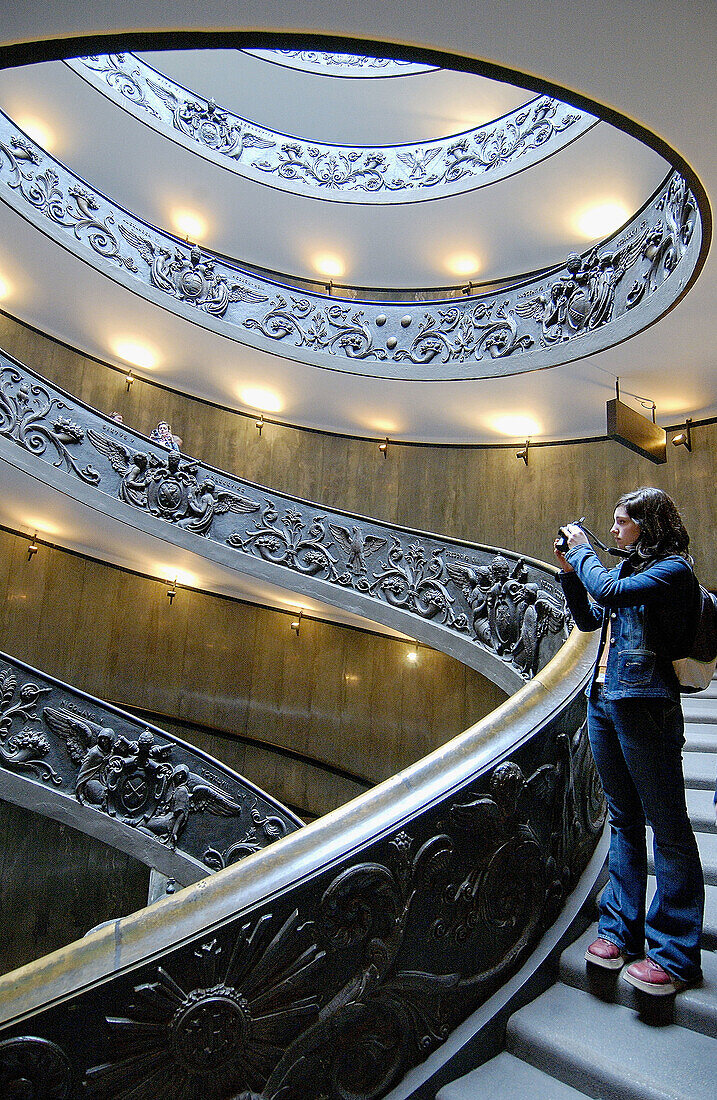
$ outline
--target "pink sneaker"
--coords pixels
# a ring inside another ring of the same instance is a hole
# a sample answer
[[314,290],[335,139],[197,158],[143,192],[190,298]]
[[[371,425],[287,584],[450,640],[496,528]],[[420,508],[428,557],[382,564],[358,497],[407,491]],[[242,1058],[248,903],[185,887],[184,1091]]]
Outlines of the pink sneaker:
[[599,936],[595,941],[588,946],[584,956],[586,961],[609,970],[619,970],[629,959],[617,945]]

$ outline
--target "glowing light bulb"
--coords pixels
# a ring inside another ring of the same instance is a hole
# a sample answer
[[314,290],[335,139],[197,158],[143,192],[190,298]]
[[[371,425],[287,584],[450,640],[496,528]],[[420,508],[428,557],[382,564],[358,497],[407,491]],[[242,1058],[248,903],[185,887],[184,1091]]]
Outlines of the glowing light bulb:
[[480,260],[474,253],[458,253],[447,258],[445,262],[446,269],[452,274],[459,277],[475,275],[480,269],[481,265]]
[[315,256],[313,262],[315,269],[319,274],[333,278],[342,276],[345,272],[345,263],[336,254],[323,253]]
[[280,396],[276,392],[260,387],[246,387],[240,391],[240,398],[244,404],[264,412],[279,412],[283,406],[283,402]]
[[56,144],[56,136],[52,130],[45,121],[35,116],[23,116],[15,118],[17,126],[25,132],[31,139],[34,142],[46,151],[52,150]]
[[206,219],[196,212],[188,210],[178,210],[173,213],[172,217],[173,223],[179,235],[195,242],[204,238],[207,233],[207,224]]
[[111,347],[115,354],[124,361],[138,367],[149,370],[153,369],[157,363],[157,355],[151,347],[133,339],[121,337],[112,341]]
[[511,413],[493,417],[489,421],[489,427],[498,433],[510,437],[529,438],[540,434],[542,429],[540,424],[531,416],[517,413]]
[[614,201],[608,201],[585,208],[576,213],[574,220],[574,227],[581,236],[588,240],[596,240],[607,236],[612,233],[625,223],[629,216],[629,211],[624,204]]

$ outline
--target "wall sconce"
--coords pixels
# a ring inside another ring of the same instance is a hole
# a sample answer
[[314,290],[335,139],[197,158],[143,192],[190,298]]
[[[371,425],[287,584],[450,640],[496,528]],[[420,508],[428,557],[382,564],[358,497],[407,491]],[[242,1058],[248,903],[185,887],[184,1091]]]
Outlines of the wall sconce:
[[688,451],[692,452],[691,431],[692,418],[687,418],[685,424],[685,428],[673,436],[671,440],[673,446],[685,446]]
[[37,534],[36,531],[27,549],[27,559],[29,563],[35,554],[37,554],[39,547],[36,541]]
[[259,419],[255,421],[255,424],[259,437],[261,437],[262,431],[264,424],[264,417],[262,413]]
[[418,662],[418,643],[419,642],[415,641],[412,649],[409,650],[406,655],[406,660],[410,663],[414,664]]
[[129,392],[135,380],[135,379],[131,370],[129,370],[126,375],[125,379],[126,387],[126,391]]
[[530,440],[526,440],[526,442],[523,448],[516,452],[516,458],[520,459],[524,462],[527,467],[528,463],[528,455],[530,443]]
[[170,606],[172,606],[173,601],[177,594],[176,585],[177,579],[176,576],[171,586],[167,592],[167,596],[169,601]]
[[298,619],[291,622],[290,625],[290,629],[295,632],[295,633],[298,638],[300,631],[301,622],[303,615],[303,609],[300,609],[299,612]]
[[387,457],[387,453],[389,442],[389,440],[387,436],[384,441],[379,444],[379,450],[382,454],[384,459],[388,458]]

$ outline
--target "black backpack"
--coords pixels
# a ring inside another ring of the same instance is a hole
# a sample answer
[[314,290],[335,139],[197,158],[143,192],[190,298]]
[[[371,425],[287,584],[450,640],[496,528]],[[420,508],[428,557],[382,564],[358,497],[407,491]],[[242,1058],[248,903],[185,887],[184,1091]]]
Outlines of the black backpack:
[[692,614],[693,630],[684,656],[672,662],[679,682],[681,693],[694,693],[705,689],[713,678],[717,664],[717,597],[698,582],[696,577]]

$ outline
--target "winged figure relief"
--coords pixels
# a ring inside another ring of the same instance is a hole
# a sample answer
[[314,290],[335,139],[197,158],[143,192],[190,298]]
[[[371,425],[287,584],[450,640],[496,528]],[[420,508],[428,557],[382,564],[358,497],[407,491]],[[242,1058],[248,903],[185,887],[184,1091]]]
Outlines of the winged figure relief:
[[243,495],[226,490],[217,489],[214,480],[206,477],[201,483],[195,483],[195,487],[190,488],[187,505],[188,516],[179,522],[178,526],[208,537],[215,515],[229,513],[244,514],[256,511],[260,508],[260,504]]
[[252,131],[238,119],[229,120],[227,113],[211,98],[203,105],[195,101],[181,100],[169,89],[148,78],[147,83],[151,89],[165,104],[172,113],[175,128],[209,148],[224,154],[236,160],[240,159],[246,148],[269,148],[275,146],[276,142],[262,137]]
[[643,254],[649,238],[649,231],[645,226],[642,232],[632,241],[613,251],[593,249],[586,257],[572,252],[566,260],[565,271],[550,287],[548,294],[542,292],[515,305],[515,313],[522,317],[531,317],[542,324],[542,335],[546,343],[568,340],[573,336],[591,331],[610,321],[612,317],[617,286],[626,272]]
[[513,648],[512,657],[514,663],[525,677],[532,677],[538,669],[540,642],[549,632],[557,634],[564,626],[567,620],[567,615],[563,601],[559,596],[546,589],[541,589],[536,583],[530,582],[523,586],[522,597],[522,611],[519,636]]
[[428,167],[441,151],[440,147],[428,148],[419,148],[406,153],[397,153],[397,158],[410,169],[409,179],[417,180],[424,178]]
[[119,442],[104,434],[88,428],[87,436],[94,447],[108,459],[112,468],[121,478],[117,496],[126,503],[143,509],[147,509],[147,488],[150,477],[150,457],[145,453],[132,451]]
[[462,592],[472,612],[472,628],[474,636],[485,645],[493,647],[489,618],[490,607],[489,598],[494,583],[490,568],[485,566],[475,568],[448,559],[445,565],[450,578]]
[[353,526],[350,530],[340,525],[329,522],[328,526],[332,536],[346,556],[349,569],[355,575],[361,575],[366,573],[366,559],[387,545],[389,541],[383,537],[371,535],[363,536],[358,526]]
[[107,806],[107,794],[104,773],[115,738],[114,731],[73,710],[62,708],[45,707],[42,715],[49,729],[64,741],[70,758],[80,767],[75,782],[75,792],[78,802],[104,810]]
[[173,849],[191,814],[201,812],[223,817],[239,816],[242,812],[241,804],[228,796],[217,786],[204,778],[191,772],[186,765],[180,764],[174,768],[162,798],[151,813],[145,816],[141,829],[152,834]]

